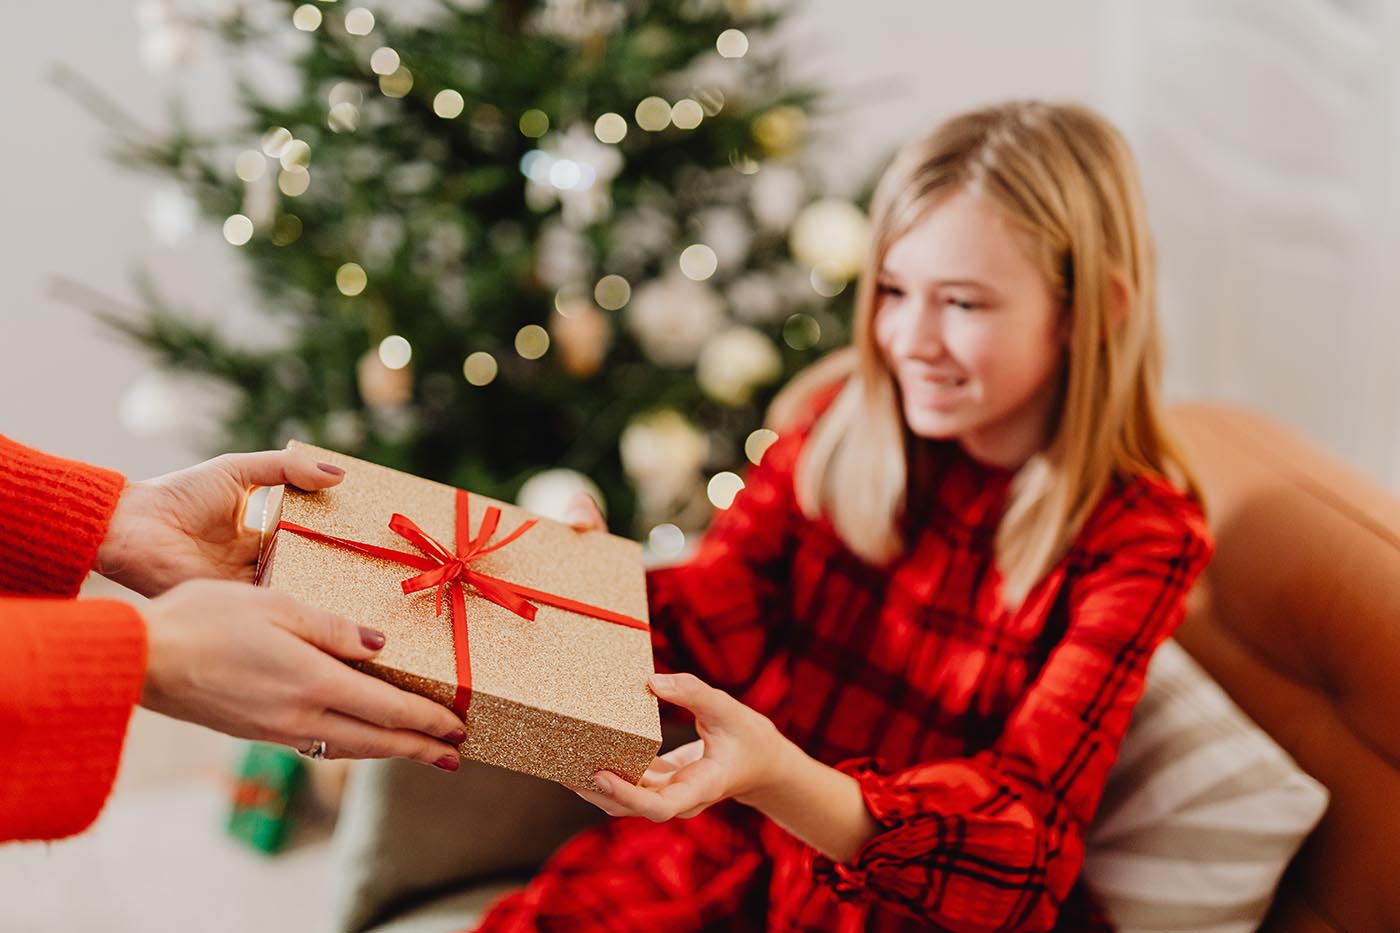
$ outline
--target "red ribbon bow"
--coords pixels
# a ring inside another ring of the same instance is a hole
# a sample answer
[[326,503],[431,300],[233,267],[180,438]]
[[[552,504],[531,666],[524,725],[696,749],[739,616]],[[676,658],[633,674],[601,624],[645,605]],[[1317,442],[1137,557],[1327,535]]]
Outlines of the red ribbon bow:
[[502,540],[488,545],[499,524],[501,513],[497,506],[488,507],[476,537],[470,537],[469,496],[465,491],[456,490],[456,553],[439,543],[408,518],[395,512],[388,527],[424,553],[416,554],[327,535],[285,520],[276,527],[311,539],[413,567],[422,572],[400,583],[405,596],[435,588],[436,613],[441,616],[443,589],[449,589],[458,685],[452,708],[464,717],[471,700],[471,676],[464,588],[468,584],[483,597],[528,620],[534,620],[538,608],[531,600],[644,631],[650,628],[645,621],[480,573],[469,566],[472,562],[512,543],[538,522],[531,518]]

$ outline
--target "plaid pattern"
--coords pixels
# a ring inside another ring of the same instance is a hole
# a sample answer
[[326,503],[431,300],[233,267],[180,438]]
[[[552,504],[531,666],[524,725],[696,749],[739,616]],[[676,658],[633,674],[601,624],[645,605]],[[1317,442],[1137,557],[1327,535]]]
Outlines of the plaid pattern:
[[866,565],[843,547],[827,523],[805,521],[793,500],[792,475],[803,437],[792,434],[772,446],[733,505],[718,516],[691,562],[648,575],[658,667],[692,672],[759,709],[810,755],[855,777],[881,830],[848,864],[833,864],[755,812],[731,802],[665,825],[623,818],[584,832],[563,846],[527,888],[498,902],[480,930],[659,930],[890,931],[940,929],[959,931],[1112,929],[1081,882],[1083,839],[1143,684],[1148,659],[1182,618],[1187,590],[1210,556],[1210,541],[1198,506],[1165,484],[1140,478],[1115,481],[1067,555],[1017,610],[1008,610],[998,596],[992,544],[1012,474],[978,465],[952,444],[930,445],[916,475],[929,477],[908,509],[911,546],[901,560],[885,570]]

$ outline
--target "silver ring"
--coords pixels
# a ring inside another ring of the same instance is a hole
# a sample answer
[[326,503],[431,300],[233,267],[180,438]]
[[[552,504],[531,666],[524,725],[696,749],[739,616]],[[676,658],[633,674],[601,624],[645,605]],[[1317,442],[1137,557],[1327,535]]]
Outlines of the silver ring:
[[316,739],[311,742],[308,748],[304,749],[298,749],[298,754],[313,760],[321,760],[325,758],[327,747],[325,740]]

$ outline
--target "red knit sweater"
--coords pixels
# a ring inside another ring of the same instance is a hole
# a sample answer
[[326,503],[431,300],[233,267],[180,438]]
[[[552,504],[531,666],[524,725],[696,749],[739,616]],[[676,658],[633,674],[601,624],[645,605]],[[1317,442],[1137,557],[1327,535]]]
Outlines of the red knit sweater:
[[112,787],[130,714],[140,695],[146,660],[145,624],[133,606],[119,601],[74,599],[94,561],[125,480],[117,473],[41,454],[0,436],[0,673],[0,840],[58,838],[82,831],[94,821]]

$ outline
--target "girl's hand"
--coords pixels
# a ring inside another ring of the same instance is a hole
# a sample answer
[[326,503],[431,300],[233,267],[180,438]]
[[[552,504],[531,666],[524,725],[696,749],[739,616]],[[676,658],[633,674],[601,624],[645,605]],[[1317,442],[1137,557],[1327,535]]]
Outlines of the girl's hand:
[[600,792],[575,790],[580,796],[614,816],[643,816],[655,822],[693,817],[715,803],[731,798],[759,808],[766,793],[784,781],[784,771],[797,748],[781,735],[769,719],[720,690],[710,687],[691,674],[654,675],[649,684],[657,696],[693,712],[700,738],[655,759],[637,786],[610,772],[600,772],[594,777]]
[[467,738],[462,722],[450,709],[355,670],[341,661],[373,659],[386,642],[383,634],[280,594],[241,583],[199,580],[178,585],[141,609],[147,625],[148,661],[141,703],[149,709],[242,738],[282,743],[304,751],[315,741],[325,741],[327,758],[404,757],[452,771],[458,768],[457,746]]
[[244,511],[253,487],[289,484],[311,492],[340,483],[344,471],[290,450],[251,453],[226,454],[181,471],[128,485],[120,496],[104,540],[98,549],[95,569],[103,575],[143,595],[153,597],[182,582],[199,578],[253,581],[258,552],[260,533],[244,526]]

